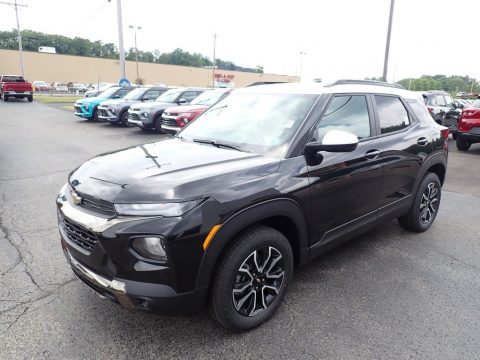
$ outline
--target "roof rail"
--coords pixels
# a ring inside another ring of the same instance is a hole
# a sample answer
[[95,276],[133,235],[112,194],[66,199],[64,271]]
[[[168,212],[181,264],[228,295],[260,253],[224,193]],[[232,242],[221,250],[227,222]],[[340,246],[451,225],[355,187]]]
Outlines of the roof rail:
[[372,80],[361,80],[345,79],[341,79],[332,83],[324,85],[325,87],[329,87],[339,85],[355,84],[364,85],[369,85],[380,86],[404,89],[402,85],[394,83],[390,83]]

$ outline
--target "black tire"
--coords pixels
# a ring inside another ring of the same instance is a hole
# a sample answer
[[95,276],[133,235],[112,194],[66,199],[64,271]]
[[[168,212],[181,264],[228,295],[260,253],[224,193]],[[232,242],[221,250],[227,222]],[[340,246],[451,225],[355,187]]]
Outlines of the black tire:
[[27,98],[28,102],[32,102],[33,100],[33,96],[27,96]]
[[467,140],[466,138],[460,135],[457,135],[456,142],[457,149],[460,151],[468,151],[471,145]]
[[7,102],[9,101],[8,96],[4,95],[3,98],[4,101]]
[[400,225],[406,229],[415,232],[424,232],[431,226],[435,219],[439,208],[441,197],[441,183],[438,177],[435,173],[428,172],[420,184],[411,207],[406,215],[398,218]]
[[[292,250],[290,244],[285,236],[275,229],[265,226],[255,226],[246,230],[236,238],[223,254],[214,277],[211,295],[211,314],[218,322],[231,331],[244,331],[258,326],[270,318],[279,307],[286,293],[292,277],[294,263]],[[253,258],[258,260],[255,264]]]
[[452,133],[452,139],[455,140],[457,139],[457,133]]
[[96,107],[93,112],[92,116],[89,120],[93,121],[97,121],[99,120],[98,115],[98,110]]
[[129,127],[134,126],[128,123],[128,111],[125,111],[120,114],[120,121],[122,126],[126,126]]
[[161,125],[162,121],[161,119],[162,115],[160,114],[156,116],[154,120],[154,131],[157,133],[161,134],[165,133],[164,130],[161,129]]

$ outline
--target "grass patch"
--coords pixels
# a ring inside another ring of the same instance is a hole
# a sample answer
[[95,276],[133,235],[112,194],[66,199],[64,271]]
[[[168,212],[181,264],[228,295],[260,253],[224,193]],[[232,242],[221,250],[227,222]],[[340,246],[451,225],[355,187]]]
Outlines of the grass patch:
[[76,102],[79,99],[84,98],[81,96],[69,96],[43,95],[34,95],[34,100],[44,103],[59,103],[72,104]]

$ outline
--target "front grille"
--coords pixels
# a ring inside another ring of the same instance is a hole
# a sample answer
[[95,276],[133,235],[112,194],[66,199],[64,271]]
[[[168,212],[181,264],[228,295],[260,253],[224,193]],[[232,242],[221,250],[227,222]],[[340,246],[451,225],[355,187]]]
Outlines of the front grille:
[[135,113],[129,113],[128,115],[128,119],[135,120],[140,120],[139,116]]
[[165,125],[177,127],[179,126],[175,120],[176,119],[170,119],[162,118],[162,124]]
[[98,241],[97,237],[90,231],[84,228],[74,224],[64,217],[62,217],[61,222],[67,236],[70,241],[76,244],[83,249],[87,250],[89,253],[93,250]]
[[107,111],[103,109],[99,109],[98,112],[99,116],[108,117],[109,115]]
[[80,206],[108,216],[116,216],[116,211],[114,206],[112,203],[99,199],[83,194],[79,193],[78,194],[81,198]]

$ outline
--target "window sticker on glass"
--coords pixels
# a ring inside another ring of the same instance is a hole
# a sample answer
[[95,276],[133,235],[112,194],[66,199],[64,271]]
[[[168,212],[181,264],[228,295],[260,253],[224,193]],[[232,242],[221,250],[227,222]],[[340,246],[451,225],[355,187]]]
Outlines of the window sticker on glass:
[[290,129],[295,124],[295,120],[289,120],[285,122],[284,128]]

